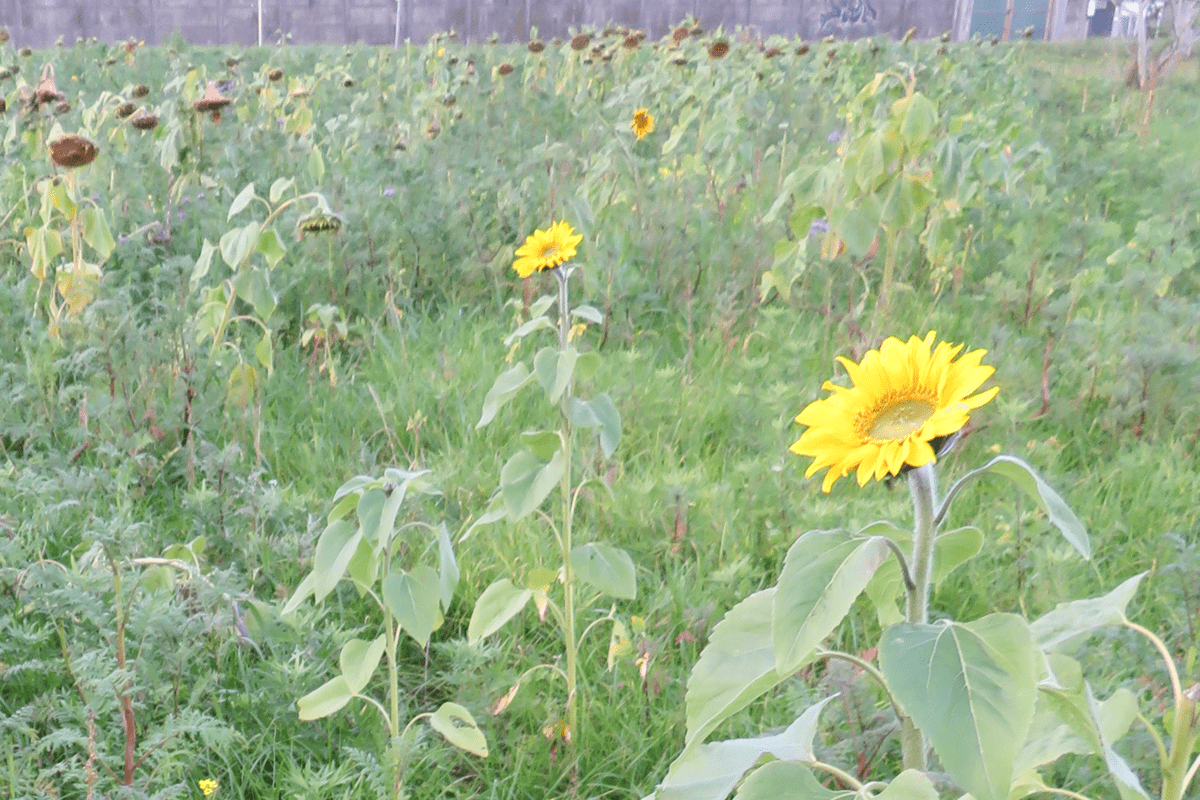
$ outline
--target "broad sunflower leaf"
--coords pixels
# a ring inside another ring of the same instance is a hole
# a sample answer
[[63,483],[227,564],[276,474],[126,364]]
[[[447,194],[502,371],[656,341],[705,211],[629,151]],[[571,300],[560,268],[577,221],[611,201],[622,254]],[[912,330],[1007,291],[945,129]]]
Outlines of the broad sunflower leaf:
[[440,568],[438,577],[439,597],[443,609],[449,609],[460,577],[460,570],[457,563],[448,529],[443,522],[438,531],[439,563]]
[[777,672],[790,675],[809,659],[819,643],[840,624],[877,569],[891,554],[883,537],[857,538],[846,530],[829,531],[809,531],[798,538],[788,550],[774,599],[772,615],[772,630]]
[[227,217],[227,221],[247,207],[255,197],[255,187],[253,181],[244,187],[235,198],[230,207]]
[[590,401],[590,407],[592,412],[601,423],[601,429],[599,439],[602,450],[606,458],[611,457],[620,443],[621,435],[621,419],[620,414],[606,393],[600,393]]
[[656,795],[659,800],[724,800],[745,774],[766,754],[780,760],[776,763],[814,760],[813,743],[821,710],[834,697],[828,697],[805,710],[786,730],[777,735],[712,742],[690,747],[672,764]]
[[1068,651],[1098,628],[1123,624],[1126,619],[1125,610],[1146,572],[1142,572],[1128,579],[1105,596],[1057,604],[1056,608],[1031,623],[1030,628],[1036,646],[1043,650]]
[[115,243],[103,213],[95,207],[88,206],[81,211],[80,216],[83,223],[83,236],[88,245],[96,252],[101,262],[107,259],[115,248]]
[[343,519],[327,526],[319,538],[314,554],[312,571],[315,576],[312,590],[316,602],[320,603],[331,592],[344,573],[357,548],[359,541],[363,536],[362,529],[350,522]]
[[857,796],[853,791],[836,791],[824,787],[810,769],[802,764],[792,761],[773,761],[758,768],[747,777],[734,796],[734,800],[851,800]]
[[689,748],[700,743],[721,722],[782,681],[787,675],[780,675],[775,668],[776,661],[771,628],[771,615],[776,589],[772,587],[752,594],[730,609],[714,628],[688,679],[686,698],[686,744]]
[[324,684],[319,688],[300,698],[297,702],[299,717],[302,721],[310,721],[326,717],[336,712],[345,706],[353,696],[344,676],[338,675]]
[[437,572],[427,565],[421,565],[408,572],[391,572],[383,579],[382,590],[383,600],[402,628],[423,648],[427,646],[433,630],[438,626],[440,591]]
[[1033,642],[1024,618],[1010,614],[993,614],[968,623],[929,624],[899,623],[885,630],[879,644],[879,666],[892,693],[933,745],[948,773],[978,800],[1007,800],[1017,752],[1030,726],[1037,694]]
[[523,362],[522,362],[498,376],[485,398],[480,419],[476,425],[477,429],[485,426],[493,420],[499,409],[513,397],[531,378],[532,374]]
[[531,590],[518,588],[508,578],[497,580],[486,588],[477,601],[468,626],[467,639],[469,644],[475,644],[501,628],[508,621],[522,610],[532,596]]
[[559,482],[566,469],[566,457],[562,450],[557,450],[551,459],[547,460],[528,450],[523,450],[511,457],[501,470],[500,489],[509,519],[514,522],[535,511]]
[[429,718],[430,726],[456,747],[479,757],[488,757],[488,747],[486,739],[470,712],[461,705],[451,702],[446,702]]
[[601,592],[620,599],[634,599],[636,595],[636,571],[633,560],[628,553],[624,550],[603,542],[585,543],[571,550],[571,564],[576,577],[590,584]]
[[1060,496],[1024,461],[1013,456],[999,455],[983,466],[964,475],[949,490],[937,515],[940,519],[945,516],[945,511],[956,495],[969,481],[986,474],[995,474],[1006,478],[1040,504],[1047,513],[1050,521],[1063,535],[1070,544],[1086,559],[1090,560],[1090,539],[1083,524]]
[[379,663],[386,646],[386,634],[382,634],[373,641],[368,641],[355,638],[348,641],[340,651],[339,665],[346,684],[352,694],[357,694],[366,686]]

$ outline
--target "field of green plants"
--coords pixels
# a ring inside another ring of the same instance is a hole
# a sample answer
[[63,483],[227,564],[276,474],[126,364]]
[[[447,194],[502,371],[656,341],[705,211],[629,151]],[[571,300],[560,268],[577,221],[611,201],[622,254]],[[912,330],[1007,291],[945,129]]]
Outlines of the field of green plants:
[[[1123,83],[1132,50],[1123,43],[754,40],[687,22],[659,42],[626,30],[586,31],[569,41],[466,45],[447,35],[396,50],[359,47],[208,48],[85,43],[35,53],[0,44],[0,327],[0,798],[565,798],[669,798],[1018,798],[1043,792],[1093,800],[1196,796],[1200,665],[1200,171],[1196,157],[1200,85],[1193,59],[1144,94]],[[936,463],[944,487],[988,461],[1021,469],[972,482],[945,518],[926,630],[981,631],[987,619],[1009,625],[1029,661],[978,671],[993,688],[949,687],[933,665],[921,697],[907,694],[887,636],[899,623],[900,551],[886,583],[881,519],[913,527],[907,480],[838,480],[828,493],[789,447],[803,432],[794,417],[874,347],[928,334],[985,353],[999,391]],[[753,671],[763,622],[771,653],[771,591],[809,585],[831,556],[804,550],[818,539],[844,555],[799,614],[809,645]],[[517,248],[558,221],[582,237],[567,268],[517,275]],[[947,727],[961,696],[1017,711],[968,717],[969,736]]]

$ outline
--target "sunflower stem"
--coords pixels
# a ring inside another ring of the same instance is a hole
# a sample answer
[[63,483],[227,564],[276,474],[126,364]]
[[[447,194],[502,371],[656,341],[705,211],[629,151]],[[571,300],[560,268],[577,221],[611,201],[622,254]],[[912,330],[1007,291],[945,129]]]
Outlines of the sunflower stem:
[[[914,508],[914,527],[912,567],[912,588],[906,587],[906,619],[908,623],[923,624],[928,623],[928,608],[934,556],[934,542],[936,534],[934,510],[937,506],[937,482],[933,462],[913,469],[908,473],[910,493]],[[909,716],[901,718],[901,731],[903,762],[905,768],[923,771],[927,768],[927,746],[923,735]]]
[[[572,537],[571,458],[573,428],[567,412],[572,394],[572,381],[568,381],[560,399],[560,411],[563,427],[561,439],[566,465],[561,481],[561,500],[562,520],[560,541],[563,566],[564,597],[562,610],[565,648],[567,695],[566,716],[570,743],[578,741],[577,656],[578,643],[575,628],[575,591],[571,561]],[[560,268],[554,271],[559,283],[559,348],[562,353],[570,346],[570,331],[568,285],[570,274],[566,268]]]

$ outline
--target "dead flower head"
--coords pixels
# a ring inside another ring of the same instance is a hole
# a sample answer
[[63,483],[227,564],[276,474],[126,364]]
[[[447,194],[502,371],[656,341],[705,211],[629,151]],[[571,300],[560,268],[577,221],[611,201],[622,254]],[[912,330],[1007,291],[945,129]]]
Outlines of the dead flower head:
[[65,168],[75,168],[92,163],[98,154],[98,149],[95,143],[89,139],[78,134],[69,133],[61,135],[49,143],[51,161],[57,166]]

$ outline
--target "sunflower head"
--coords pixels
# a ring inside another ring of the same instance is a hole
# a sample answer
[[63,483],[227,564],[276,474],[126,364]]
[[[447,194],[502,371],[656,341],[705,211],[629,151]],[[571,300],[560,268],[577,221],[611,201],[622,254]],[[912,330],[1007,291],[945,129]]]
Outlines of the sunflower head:
[[848,388],[826,381],[823,387],[831,396],[812,402],[796,418],[796,422],[809,427],[790,448],[793,453],[815,459],[806,472],[806,478],[828,467],[821,489],[827,493],[837,480],[855,470],[860,487],[873,477],[878,480],[898,474],[904,466],[919,467],[937,460],[932,442],[955,434],[967,424],[970,411],[990,402],[998,391],[997,387],[975,393],[995,370],[980,363],[986,350],[973,350],[954,360],[964,346],[940,342],[933,348],[936,332],[930,331],[924,339],[913,336],[906,343],[890,336],[878,349],[867,352],[859,364],[839,356],[853,384]]
[[634,112],[631,123],[631,129],[639,141],[654,131],[654,118],[647,108],[640,108]]
[[536,230],[516,252],[517,258],[513,266],[521,278],[527,278],[535,272],[555,269],[575,256],[577,247],[583,239],[582,235],[575,234],[573,228],[564,221],[551,224],[547,230]]

